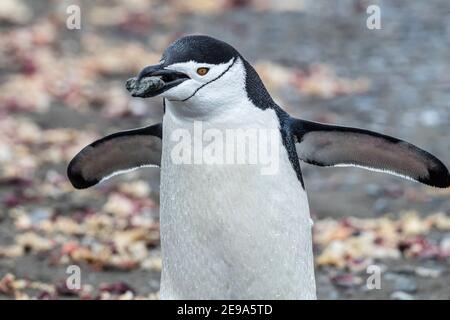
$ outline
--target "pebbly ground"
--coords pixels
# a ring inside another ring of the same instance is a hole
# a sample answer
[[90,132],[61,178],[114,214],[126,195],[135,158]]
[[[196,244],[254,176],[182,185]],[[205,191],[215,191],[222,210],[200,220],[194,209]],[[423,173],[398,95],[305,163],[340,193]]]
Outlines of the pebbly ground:
[[[273,10],[263,12],[250,6],[236,9],[225,13],[199,14],[192,12],[180,14],[171,27],[155,25],[148,36],[135,36],[132,41],[140,41],[153,50],[160,49],[155,44],[162,35],[173,37],[183,33],[206,33],[232,43],[249,61],[266,60],[291,68],[297,67],[307,69],[316,64],[331,65],[338,76],[353,79],[363,77],[370,80],[370,88],[362,93],[324,97],[301,94],[288,85],[278,88],[276,95],[280,104],[293,115],[307,119],[367,128],[396,136],[415,143],[433,153],[450,165],[450,6],[447,0],[427,1],[376,1],[382,7],[382,30],[368,30],[365,26],[365,1],[340,1],[330,6],[327,1],[305,1],[302,8],[289,12]],[[437,212],[450,213],[450,197],[420,197],[428,188],[395,177],[348,168],[322,169],[303,164],[302,168],[309,196],[312,215],[315,219],[329,217],[338,219],[348,216],[368,218],[391,212],[396,217],[401,211],[414,210],[425,216]],[[318,297],[325,299],[390,299],[393,291],[401,291],[421,299],[448,299],[450,295],[450,270],[448,262],[429,259],[382,260],[380,264],[384,269],[381,290],[365,290],[364,285],[338,284],[331,279],[343,271],[329,267],[317,269]],[[68,127],[83,129],[95,127],[98,132],[106,133],[119,128],[130,128],[154,121],[162,114],[158,103],[151,103],[153,110],[149,115],[153,120],[136,117],[104,119],[95,108],[82,114],[56,104],[44,113],[29,113],[25,115],[43,128]],[[13,259],[0,258],[0,277],[10,271],[18,276],[52,283],[64,277],[65,266],[49,266],[47,255],[29,254]],[[82,267],[85,282],[94,283],[125,281],[139,293],[156,292],[159,285],[159,273],[140,270],[123,271],[109,270],[97,272],[86,265]],[[15,233],[13,222],[4,206],[0,218],[0,243],[10,242]],[[140,177],[146,178],[154,189],[153,198],[158,201],[158,171],[152,169],[141,173]],[[29,1],[36,17],[43,17],[51,3],[44,1]],[[129,34],[103,28],[97,34],[119,41],[129,38]],[[414,270],[418,267],[425,267],[443,271],[439,277],[419,277]],[[53,206],[71,206],[60,199],[60,203],[48,203]],[[6,194],[10,187],[0,186],[0,195]],[[448,233],[436,233],[436,238],[450,237]],[[64,164],[53,169],[64,172]],[[364,280],[367,276],[363,273],[359,273]],[[42,168],[40,174],[44,174],[46,168]]]

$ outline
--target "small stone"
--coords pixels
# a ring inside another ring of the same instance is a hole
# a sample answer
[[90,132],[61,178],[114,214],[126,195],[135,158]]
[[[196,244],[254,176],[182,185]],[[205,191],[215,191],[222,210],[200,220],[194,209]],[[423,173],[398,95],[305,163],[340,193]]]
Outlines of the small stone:
[[391,282],[394,290],[397,291],[401,291],[409,293],[413,293],[417,291],[417,286],[416,281],[411,278],[406,276],[390,273],[392,274],[387,274],[385,277],[386,280]]
[[132,78],[128,79],[126,83],[126,87],[133,97],[144,97],[149,94],[162,88],[165,84],[161,78],[157,77],[145,77],[138,81],[137,78]]
[[382,198],[381,198],[377,200],[376,200],[373,206],[373,210],[374,210],[376,214],[381,215],[379,214],[384,214],[388,211],[389,203],[386,199]]
[[411,295],[405,292],[400,291],[396,291],[392,293],[390,297],[393,300],[415,300],[415,298]]
[[365,191],[367,195],[375,197],[379,196],[381,194],[381,190],[382,191],[380,186],[376,184],[369,184],[365,187]]
[[445,236],[441,241],[439,246],[441,251],[444,256],[450,256],[450,236]]
[[441,124],[442,119],[441,115],[436,111],[432,109],[427,109],[429,110],[426,110],[421,113],[419,118],[422,124],[426,126],[431,127],[438,125],[440,122]]
[[34,226],[42,221],[46,220],[51,216],[51,212],[50,209],[46,208],[35,208],[30,214],[31,222]]

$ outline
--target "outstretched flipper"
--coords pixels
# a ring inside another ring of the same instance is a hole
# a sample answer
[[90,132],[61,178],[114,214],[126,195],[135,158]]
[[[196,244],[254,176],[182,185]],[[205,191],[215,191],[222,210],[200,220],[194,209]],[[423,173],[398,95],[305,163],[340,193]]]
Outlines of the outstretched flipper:
[[408,178],[434,187],[445,188],[450,186],[450,175],[448,170],[442,162],[431,154],[411,144],[393,137],[362,129],[329,125],[291,118],[291,132],[296,138],[296,147],[299,158],[304,162],[320,166],[354,166],[376,171],[384,172]]
[[82,149],[71,161],[68,166],[67,174],[73,186],[78,189],[84,189],[92,186],[103,180],[107,179],[117,174],[125,172],[145,166],[160,166],[162,145],[162,124],[160,123],[148,127],[125,131],[114,133],[96,141]]

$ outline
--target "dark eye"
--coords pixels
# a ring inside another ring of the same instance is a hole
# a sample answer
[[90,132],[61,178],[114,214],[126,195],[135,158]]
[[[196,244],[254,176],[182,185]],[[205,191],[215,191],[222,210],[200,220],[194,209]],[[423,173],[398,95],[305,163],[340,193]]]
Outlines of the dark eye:
[[201,67],[203,68],[199,68],[198,67],[197,72],[200,76],[203,76],[207,74],[209,70],[209,68]]

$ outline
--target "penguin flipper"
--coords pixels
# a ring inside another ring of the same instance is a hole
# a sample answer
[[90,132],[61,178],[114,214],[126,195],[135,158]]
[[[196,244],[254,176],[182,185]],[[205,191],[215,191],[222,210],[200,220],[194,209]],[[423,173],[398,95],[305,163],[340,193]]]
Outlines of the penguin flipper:
[[84,189],[92,186],[117,174],[130,171],[145,166],[160,166],[162,146],[162,124],[159,123],[151,126],[119,132],[107,136],[96,141],[82,149],[70,162],[67,169],[67,174],[70,181],[75,188],[80,189]]
[[291,118],[290,129],[296,140],[296,150],[301,161],[320,166],[350,166],[361,167],[369,170],[385,172],[423,183],[432,186],[442,188],[450,187],[450,173],[443,163],[433,155],[407,142],[389,136],[363,129],[329,125]]

